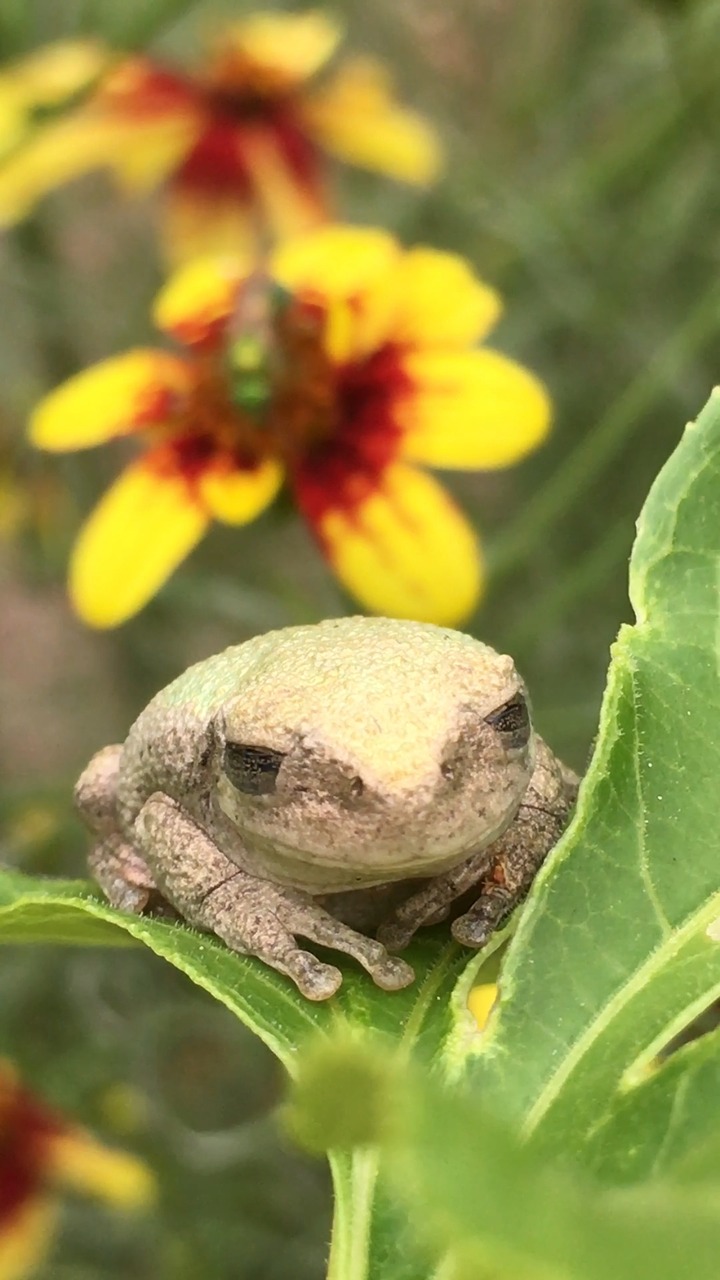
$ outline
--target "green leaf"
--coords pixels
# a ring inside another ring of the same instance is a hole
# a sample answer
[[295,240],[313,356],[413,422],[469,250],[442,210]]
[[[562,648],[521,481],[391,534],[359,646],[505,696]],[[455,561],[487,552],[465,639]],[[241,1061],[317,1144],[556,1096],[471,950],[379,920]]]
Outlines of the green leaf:
[[89,885],[82,882],[41,881],[6,871],[0,874],[0,943],[36,942],[84,945],[128,945],[138,941],[169,961],[226,1006],[265,1041],[287,1065],[293,1047],[328,1024],[324,1010],[298,998],[280,976],[251,959],[235,955],[211,937],[168,922],[122,913],[110,907]]
[[180,924],[122,913],[109,906],[89,883],[35,879],[16,873],[0,870],[0,943],[37,942],[82,945],[129,945],[140,942],[171,963],[231,1010],[292,1070],[298,1048],[313,1037],[339,1025],[380,1029],[404,1050],[435,1061],[447,1054],[448,1071],[460,1047],[473,1032],[474,1024],[465,1006],[469,973],[464,975],[468,957],[459,946],[447,943],[445,931],[439,929],[416,943],[408,955],[416,970],[416,983],[402,992],[385,994],[349,962],[333,955],[345,975],[340,993],[330,1001],[314,1004],[301,996],[290,982],[254,958],[234,954],[215,938]]
[[[625,1127],[611,1123],[622,1098],[626,1124],[632,1111],[631,1090],[642,1082],[655,1055],[720,993],[720,944],[713,923],[720,915],[720,836],[716,800],[720,767],[720,676],[718,668],[720,533],[720,401],[716,392],[656,480],[641,515],[630,570],[630,592],[638,623],[623,628],[613,650],[596,751],[581,790],[576,817],[539,877],[503,968],[500,1007],[467,1076],[546,1150],[583,1153],[610,1176],[621,1167],[628,1139]],[[643,1127],[643,1140],[658,1139],[665,1121],[654,1109],[655,1130]],[[604,1125],[602,1162],[594,1136]]]
[[[291,983],[255,959],[234,954],[213,938],[182,925],[121,913],[108,906],[88,883],[36,879],[0,870],[0,943],[52,943],[82,945],[144,945],[179,969],[242,1020],[294,1073],[299,1048],[342,1027],[362,1037],[369,1029],[382,1032],[401,1058],[408,1054],[435,1064],[449,1075],[456,1074],[478,1030],[466,1007],[467,993],[479,959],[449,943],[444,929],[431,930],[407,953],[418,975],[413,986],[401,992],[385,994],[342,957],[332,956],[345,975],[341,991],[330,1001],[314,1005],[299,995]],[[414,1280],[418,1275],[412,1242],[404,1240],[404,1213],[382,1179],[376,1156],[331,1154],[336,1196],[336,1213],[329,1275],[336,1280],[360,1280],[367,1276]],[[487,952],[488,956],[501,945],[507,935],[500,932]]]
[[[720,1239],[720,1181],[716,1176],[717,1148],[681,1178],[625,1189],[601,1187],[582,1171],[550,1162],[505,1126],[475,1099],[450,1094],[434,1076],[392,1063],[387,1054],[348,1044],[321,1046],[301,1064],[292,1102],[297,1129],[314,1132],[314,1115],[324,1095],[340,1091],[349,1075],[369,1102],[369,1114],[376,1117],[374,1135],[396,1198],[408,1206],[410,1222],[400,1225],[420,1249],[411,1275],[429,1275],[428,1255],[447,1255],[441,1274],[471,1280],[487,1274],[500,1279],[561,1277],[566,1280],[637,1280],[638,1276],[675,1280],[685,1273],[690,1257],[695,1280],[715,1280]],[[379,1152],[367,1146],[354,1150],[353,1157],[369,1170],[378,1165]],[[425,1267],[421,1263],[424,1241]]]
[[[720,1096],[720,1030],[715,1030],[686,1045],[649,1072],[647,1078],[629,1090],[619,1093],[607,1116],[588,1136],[583,1149],[583,1162],[604,1180],[619,1183],[638,1181],[670,1171],[675,1176],[683,1162],[704,1146],[708,1131],[708,1118],[716,1113]],[[719,1151],[715,1170],[720,1183],[720,1155]]]
[[531,1147],[524,1146],[470,1100],[449,1097],[428,1082],[422,1088],[405,1087],[397,1165],[397,1185],[410,1200],[411,1208],[437,1243],[460,1254],[459,1275],[476,1276],[478,1262],[490,1266],[495,1276],[560,1276],[580,1280],[633,1280],[650,1275],[655,1280],[676,1280],[686,1272],[691,1257],[693,1280],[715,1280],[720,1246],[720,1183],[684,1186],[667,1181],[624,1189],[600,1187],[578,1170],[556,1168]]

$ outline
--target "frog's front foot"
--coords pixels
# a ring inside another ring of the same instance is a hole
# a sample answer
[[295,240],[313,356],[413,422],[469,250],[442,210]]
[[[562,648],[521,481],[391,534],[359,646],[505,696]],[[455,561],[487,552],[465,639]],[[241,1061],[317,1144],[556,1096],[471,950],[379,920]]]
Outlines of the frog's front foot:
[[478,881],[488,867],[488,854],[484,851],[471,857],[457,867],[429,881],[426,885],[412,893],[383,921],[377,931],[378,938],[394,953],[405,949],[418,929],[439,923],[447,918],[456,900]]
[[454,940],[475,950],[484,947],[492,935],[506,923],[513,910],[525,897],[540,866],[564,829],[577,787],[575,776],[558,763],[541,742],[537,781],[531,786],[512,823],[497,841],[472,855],[456,867],[432,880],[399,904],[378,929],[378,936],[391,951],[401,951],[406,947],[417,930],[446,918],[460,899],[474,890],[475,901],[463,915],[457,915],[450,927]]
[[138,845],[151,865],[161,890],[189,923],[214,933],[237,952],[255,956],[277,971],[290,977],[305,997],[320,1001],[334,995],[343,980],[340,970],[297,946],[297,936],[354,957],[383,990],[403,989],[414,980],[414,972],[406,962],[389,955],[383,944],[346,926],[320,907],[310,895],[273,884],[247,873],[229,860],[176,802],[159,792],[147,799],[135,823]]

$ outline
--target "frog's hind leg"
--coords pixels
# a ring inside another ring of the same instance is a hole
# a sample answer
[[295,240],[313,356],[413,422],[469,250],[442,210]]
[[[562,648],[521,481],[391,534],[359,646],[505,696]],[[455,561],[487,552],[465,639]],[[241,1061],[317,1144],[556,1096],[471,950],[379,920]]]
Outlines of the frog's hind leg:
[[162,903],[156,884],[146,863],[139,853],[119,834],[113,834],[98,840],[91,850],[88,859],[88,866],[93,877],[103,891],[111,905],[117,909],[139,914],[154,906]]
[[117,743],[104,748],[93,757],[82,774],[75,787],[75,804],[85,823],[98,838],[90,851],[88,862],[90,872],[105,894],[111,905],[121,910],[139,913],[163,903],[149,868],[140,854],[118,831],[116,806],[117,786],[122,747]]
[[122,748],[121,744],[112,744],[100,750],[93,756],[75,785],[74,794],[75,805],[83,820],[90,830],[102,836],[118,831],[116,807],[118,781]]

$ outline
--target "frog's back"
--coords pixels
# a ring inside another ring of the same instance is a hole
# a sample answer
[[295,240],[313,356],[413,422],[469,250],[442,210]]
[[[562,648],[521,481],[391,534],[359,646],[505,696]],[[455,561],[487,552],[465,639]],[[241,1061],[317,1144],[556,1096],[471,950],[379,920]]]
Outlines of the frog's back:
[[279,669],[301,682],[301,676],[319,677],[325,671],[332,673],[341,670],[343,679],[358,678],[362,699],[366,696],[369,669],[390,672],[386,680],[391,686],[399,674],[416,665],[422,671],[434,669],[447,670],[449,654],[453,655],[457,664],[466,654],[471,667],[493,652],[471,636],[431,624],[403,620],[360,616],[324,620],[318,623],[298,625],[264,633],[191,666],[155,696],[141,716],[141,722],[149,713],[169,714],[180,710],[190,712],[203,721],[210,719],[228,699],[242,692],[243,684],[256,680],[271,681]]
[[205,723],[213,716],[234,692],[239,692],[247,675],[273,648],[278,632],[269,632],[255,637],[241,644],[230,647],[219,653],[192,665],[156,695],[141,714],[140,721],[151,711],[162,715],[182,711],[190,713]]

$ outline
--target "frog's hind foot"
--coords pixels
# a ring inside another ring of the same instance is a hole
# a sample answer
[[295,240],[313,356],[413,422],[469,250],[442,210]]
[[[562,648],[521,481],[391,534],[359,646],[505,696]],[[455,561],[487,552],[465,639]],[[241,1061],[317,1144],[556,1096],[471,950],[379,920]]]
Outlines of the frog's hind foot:
[[89,870],[112,906],[120,910],[137,914],[148,913],[177,916],[175,912],[163,898],[145,861],[121,835],[111,835],[97,842],[92,849],[88,858]]

